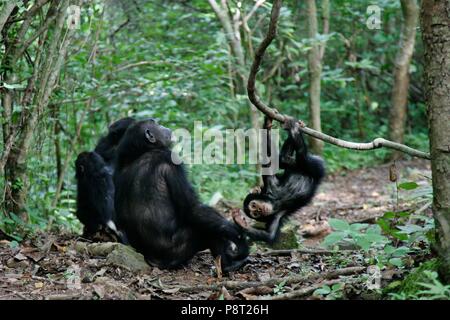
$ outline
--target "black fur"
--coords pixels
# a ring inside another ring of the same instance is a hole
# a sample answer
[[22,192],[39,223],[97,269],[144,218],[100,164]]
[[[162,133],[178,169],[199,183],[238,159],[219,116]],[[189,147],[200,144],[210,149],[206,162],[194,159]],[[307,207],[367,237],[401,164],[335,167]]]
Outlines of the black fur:
[[109,126],[107,135],[99,139],[94,151],[102,156],[106,163],[110,165],[114,162],[117,147],[119,143],[129,126],[137,121],[130,117],[126,117],[118,120]]
[[281,173],[263,177],[264,185],[260,193],[251,193],[245,198],[243,207],[246,214],[250,217],[249,212],[249,203],[253,200],[258,200],[271,203],[273,207],[271,215],[262,216],[256,219],[266,223],[265,231],[251,228],[247,229],[247,233],[252,239],[265,241],[269,243],[273,243],[277,240],[281,226],[286,218],[308,204],[313,198],[320,183],[325,175],[325,168],[323,160],[317,156],[309,154],[300,129],[298,122],[293,119],[289,119],[286,123],[285,127],[289,135],[287,139],[284,143],[280,152],[280,169],[285,170]]
[[[118,148],[118,165],[115,174],[116,196],[115,194],[116,219],[118,227],[126,233],[130,244],[143,254],[148,262],[161,268],[175,268],[185,263],[201,250],[210,249],[213,256],[221,256],[223,271],[235,270],[244,263],[248,255],[248,246],[238,227],[227,220],[212,208],[200,203],[196,193],[188,180],[184,167],[173,163],[170,148],[171,131],[151,119],[138,122],[128,129]],[[238,246],[237,253],[231,251],[231,241]]]
[[103,230],[108,232],[112,231],[113,235],[117,236],[123,242],[127,242],[123,236],[118,234],[113,221],[114,213],[114,195],[113,172],[117,146],[124,134],[126,130],[135,120],[131,118],[124,118],[115,122],[109,126],[107,136],[100,138],[94,152],[84,152],[80,153],[75,163],[77,184],[77,216],[84,226],[84,236],[90,238],[97,232]]
[[76,214],[78,218],[84,225],[84,237],[90,237],[107,226],[108,223],[112,218],[114,210],[114,187],[112,173],[101,156],[95,152],[83,152],[78,155],[76,162],[77,196],[77,210]]

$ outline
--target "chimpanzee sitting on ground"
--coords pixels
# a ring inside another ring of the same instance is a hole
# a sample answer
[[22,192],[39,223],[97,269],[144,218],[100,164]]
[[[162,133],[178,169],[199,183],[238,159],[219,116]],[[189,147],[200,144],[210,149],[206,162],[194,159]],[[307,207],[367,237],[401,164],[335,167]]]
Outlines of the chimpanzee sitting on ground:
[[114,187],[111,170],[101,156],[95,152],[83,152],[78,155],[76,162],[77,196],[77,210],[76,214],[79,220],[83,223],[84,227],[83,237],[90,238],[100,231],[107,231],[109,227],[115,233],[116,227],[112,220],[114,209]]
[[126,130],[135,120],[131,118],[123,118],[110,125],[108,130],[108,134],[100,139],[96,147],[94,152],[83,152],[79,154],[75,163],[77,184],[77,216],[84,226],[83,236],[87,238],[95,238],[104,236],[109,240],[116,240],[121,239],[122,242],[126,242],[123,235],[118,234],[114,222],[112,221],[114,214],[114,189],[113,178],[114,164],[117,146]]
[[325,175],[325,169],[323,160],[320,157],[309,154],[301,132],[299,122],[293,119],[289,119],[285,122],[284,127],[288,132],[289,136],[282,146],[279,159],[280,167],[284,172],[273,175],[263,176],[264,185],[261,190],[248,194],[244,201],[243,208],[247,216],[251,218],[265,223],[265,230],[261,230],[247,227],[246,223],[243,221],[238,212],[234,213],[233,217],[236,223],[242,227],[251,239],[265,241],[269,243],[273,243],[277,240],[282,224],[286,218],[308,204],[314,196],[317,188]]
[[[172,134],[170,130],[158,124],[152,118],[133,124],[127,131],[118,148],[117,168],[114,178],[116,189],[115,197],[116,221],[119,229],[124,231],[131,245],[144,255],[148,263],[163,268],[175,268],[185,263],[201,250],[210,249],[214,257],[220,256],[223,271],[227,272],[238,268],[245,262],[248,255],[248,246],[237,225],[228,221],[212,208],[200,203],[198,197],[188,179],[183,165],[173,163],[170,147]],[[232,248],[232,243],[237,246],[236,252]]]

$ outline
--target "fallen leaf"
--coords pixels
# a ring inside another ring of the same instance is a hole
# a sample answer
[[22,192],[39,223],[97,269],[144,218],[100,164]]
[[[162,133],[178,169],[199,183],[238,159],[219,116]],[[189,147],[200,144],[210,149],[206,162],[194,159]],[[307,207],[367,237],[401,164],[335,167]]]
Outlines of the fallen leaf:
[[43,288],[44,284],[43,282],[38,282],[34,284],[35,288],[38,289]]
[[46,255],[45,253],[39,251],[35,251],[35,252],[24,253],[24,255],[31,259],[35,262],[38,262],[43,259]]
[[262,272],[258,274],[258,277],[259,281],[263,282],[269,280],[271,277],[269,273],[265,272]]
[[301,235],[305,237],[309,237],[320,236],[318,235],[324,236],[330,233],[331,233],[331,229],[327,221],[319,221],[311,220],[301,226],[300,231]]
[[292,263],[288,265],[288,269],[299,268],[300,268],[300,264],[298,263]]
[[223,285],[221,291],[221,296],[222,294],[225,300],[233,300],[233,298],[228,291]]
[[10,246],[10,241],[6,240],[0,240],[0,247],[6,248]]
[[177,293],[180,289],[181,288],[173,288],[169,289],[164,289],[162,290],[164,293],[171,294]]
[[14,258],[19,261],[26,260],[27,260],[27,257],[21,253],[19,253],[15,255]]
[[97,296],[101,299],[103,299],[105,294],[105,290],[103,286],[94,284],[93,287],[95,294],[97,294]]
[[105,273],[107,270],[107,268],[103,268],[101,269],[97,272],[94,274],[94,278],[97,277],[102,277]]
[[61,246],[56,243],[53,243],[53,245],[57,250],[58,252],[65,253],[67,250],[67,246]]

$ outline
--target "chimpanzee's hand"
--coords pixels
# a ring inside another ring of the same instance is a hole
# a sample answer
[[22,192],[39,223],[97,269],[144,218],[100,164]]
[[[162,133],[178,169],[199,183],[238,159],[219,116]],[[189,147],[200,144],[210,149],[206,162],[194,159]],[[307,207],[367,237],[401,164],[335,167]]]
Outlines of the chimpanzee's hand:
[[300,122],[292,117],[286,117],[285,121],[282,126],[283,128],[284,129],[289,131],[294,130],[296,131],[300,126]]
[[262,190],[260,186],[257,186],[255,187],[250,190],[250,194],[260,194]]

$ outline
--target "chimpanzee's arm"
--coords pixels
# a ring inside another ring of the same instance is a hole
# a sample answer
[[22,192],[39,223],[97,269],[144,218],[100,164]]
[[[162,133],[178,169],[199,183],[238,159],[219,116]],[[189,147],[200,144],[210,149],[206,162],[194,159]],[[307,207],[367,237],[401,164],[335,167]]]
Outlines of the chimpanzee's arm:
[[262,194],[266,195],[270,197],[279,186],[279,181],[278,177],[274,174],[275,175],[263,175],[263,182],[264,184],[261,190],[260,194]]
[[325,167],[322,159],[309,153],[298,121],[294,119],[287,119],[283,127],[288,131],[289,135],[288,139],[285,142],[280,153],[280,168],[287,169],[302,173],[302,174],[313,178],[317,181],[319,181],[325,176]]
[[167,185],[171,200],[174,205],[177,212],[181,219],[191,224],[200,230],[207,233],[212,233],[236,241],[241,239],[240,229],[235,224],[228,221],[214,209],[200,203],[194,190],[191,184],[188,180],[185,172],[183,166],[179,165],[175,165],[163,164],[160,169],[165,179]]
[[267,223],[266,230],[262,230],[254,228],[245,228],[244,230],[249,237],[253,240],[258,241],[264,241],[268,243],[274,243],[278,237],[281,227],[282,218],[285,216],[285,212],[282,211],[275,214],[273,220]]
[[293,119],[287,119],[283,127],[288,131],[289,136],[284,143],[280,152],[280,165],[284,168],[293,168],[297,167],[301,164],[306,161],[308,154],[307,146],[304,141],[303,135],[300,129],[300,125],[297,120]]

